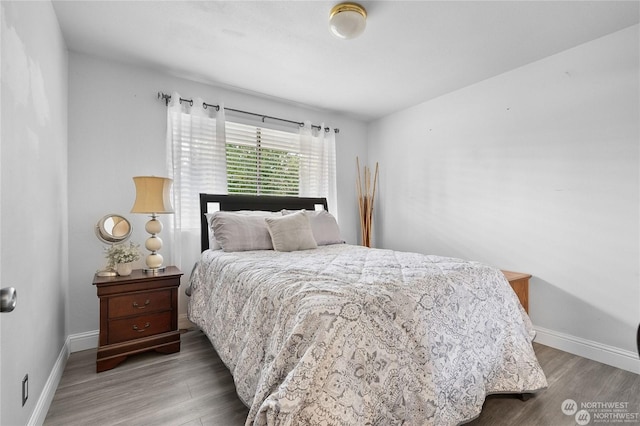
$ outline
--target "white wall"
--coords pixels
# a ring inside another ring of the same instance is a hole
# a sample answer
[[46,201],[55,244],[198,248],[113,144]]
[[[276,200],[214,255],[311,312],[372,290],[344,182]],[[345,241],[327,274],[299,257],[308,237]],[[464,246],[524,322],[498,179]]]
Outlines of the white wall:
[[[69,177],[70,311],[70,334],[75,335],[99,329],[99,305],[95,290],[91,284],[94,272],[104,266],[103,245],[94,235],[94,226],[100,217],[108,213],[119,213],[131,220],[134,228],[131,240],[142,244],[147,236],[143,226],[148,217],[129,213],[135,198],[135,190],[131,177],[145,174],[166,175],[165,164],[166,105],[155,97],[158,91],[169,93],[176,90],[184,97],[202,97],[206,102],[216,104],[223,102],[228,107],[297,120],[310,119],[315,125],[322,122],[341,129],[336,137],[337,155],[339,216],[342,233],[349,242],[356,242],[358,231],[357,205],[355,201],[355,156],[366,157],[366,124],[326,111],[312,109],[174,77],[157,71],[133,67],[71,52],[69,69]],[[183,286],[180,292],[180,314],[185,313],[186,301],[183,290],[187,279],[183,276]],[[165,259],[170,259],[171,248],[166,239],[162,251]],[[182,264],[183,273],[189,275],[193,263]],[[194,240],[193,249],[199,250],[199,240]]]
[[531,273],[530,316],[540,330],[593,346],[603,345],[633,357],[637,369],[635,331],[640,321],[639,252],[639,41],[637,25],[378,120],[370,125],[369,161],[380,161],[381,175],[379,202],[374,221],[377,246],[474,259],[502,268]]
[[[0,232],[2,241],[0,263],[2,286],[15,286],[18,293],[17,308],[11,313],[1,313],[1,378],[0,425],[25,425],[38,409],[37,404],[58,357],[62,354],[66,336],[65,312],[68,275],[67,218],[67,53],[51,2],[0,2],[2,19],[1,30],[2,77],[1,90],[1,223]],[[29,376],[29,398],[25,406],[21,406],[21,381],[27,372]],[[40,407],[40,416],[46,408]]]

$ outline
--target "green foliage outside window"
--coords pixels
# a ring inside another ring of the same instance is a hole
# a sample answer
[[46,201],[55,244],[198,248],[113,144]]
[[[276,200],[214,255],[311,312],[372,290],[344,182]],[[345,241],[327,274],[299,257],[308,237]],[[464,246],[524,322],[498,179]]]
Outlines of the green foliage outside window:
[[260,147],[259,142],[254,146],[226,143],[228,193],[236,194],[297,196],[299,187],[299,175],[300,159],[298,154],[282,150]]

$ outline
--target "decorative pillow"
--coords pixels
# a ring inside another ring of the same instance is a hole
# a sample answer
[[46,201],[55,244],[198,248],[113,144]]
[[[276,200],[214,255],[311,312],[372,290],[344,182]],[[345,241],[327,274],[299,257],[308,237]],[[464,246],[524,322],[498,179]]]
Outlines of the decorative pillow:
[[[341,237],[339,227],[335,218],[335,217],[325,210],[317,211],[309,211],[303,210],[308,218],[310,223],[313,235],[318,246],[336,244],[341,244],[345,242]],[[286,210],[282,210],[282,214],[286,216],[294,213],[297,211]]]
[[301,212],[279,217],[265,217],[264,220],[266,222],[273,246],[276,251],[287,252],[300,250],[315,249],[317,247],[308,218],[302,210]]
[[[223,250],[227,252],[255,250],[269,250],[273,249],[270,235],[265,220],[265,215],[260,213],[234,212],[219,211],[212,214],[211,226],[216,240]],[[269,216],[281,216],[280,213],[267,212]]]

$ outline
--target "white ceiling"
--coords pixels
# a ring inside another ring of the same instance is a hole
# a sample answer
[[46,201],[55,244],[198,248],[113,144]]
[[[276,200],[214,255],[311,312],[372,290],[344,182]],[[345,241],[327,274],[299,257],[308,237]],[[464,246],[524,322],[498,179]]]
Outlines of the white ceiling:
[[328,32],[328,13],[336,1],[70,1],[54,0],[54,8],[69,49],[148,67],[193,80],[227,86],[303,104],[343,112],[364,120],[371,120],[422,102],[638,23],[640,14],[638,1],[361,1],[368,13],[367,28],[361,37],[351,40],[337,40]]

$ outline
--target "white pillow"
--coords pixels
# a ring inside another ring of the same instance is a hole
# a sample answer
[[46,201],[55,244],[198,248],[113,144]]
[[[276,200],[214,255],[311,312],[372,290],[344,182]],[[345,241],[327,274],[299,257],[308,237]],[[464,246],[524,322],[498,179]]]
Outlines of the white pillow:
[[213,213],[211,223],[215,239],[225,252],[256,250],[271,250],[273,247],[268,229],[264,219],[269,216],[281,216],[280,213],[269,212],[267,217],[264,213],[232,212],[221,211]]
[[[335,218],[335,217],[325,210],[317,211],[310,211],[302,210],[308,217],[315,240],[318,246],[336,244],[341,244],[345,242],[341,237],[339,227]],[[289,210],[282,210],[282,215],[289,215],[296,212]]]
[[302,210],[301,212],[279,217],[265,217],[264,220],[266,222],[273,246],[276,251],[287,252],[300,250],[315,249],[317,245],[312,232],[308,218]]

